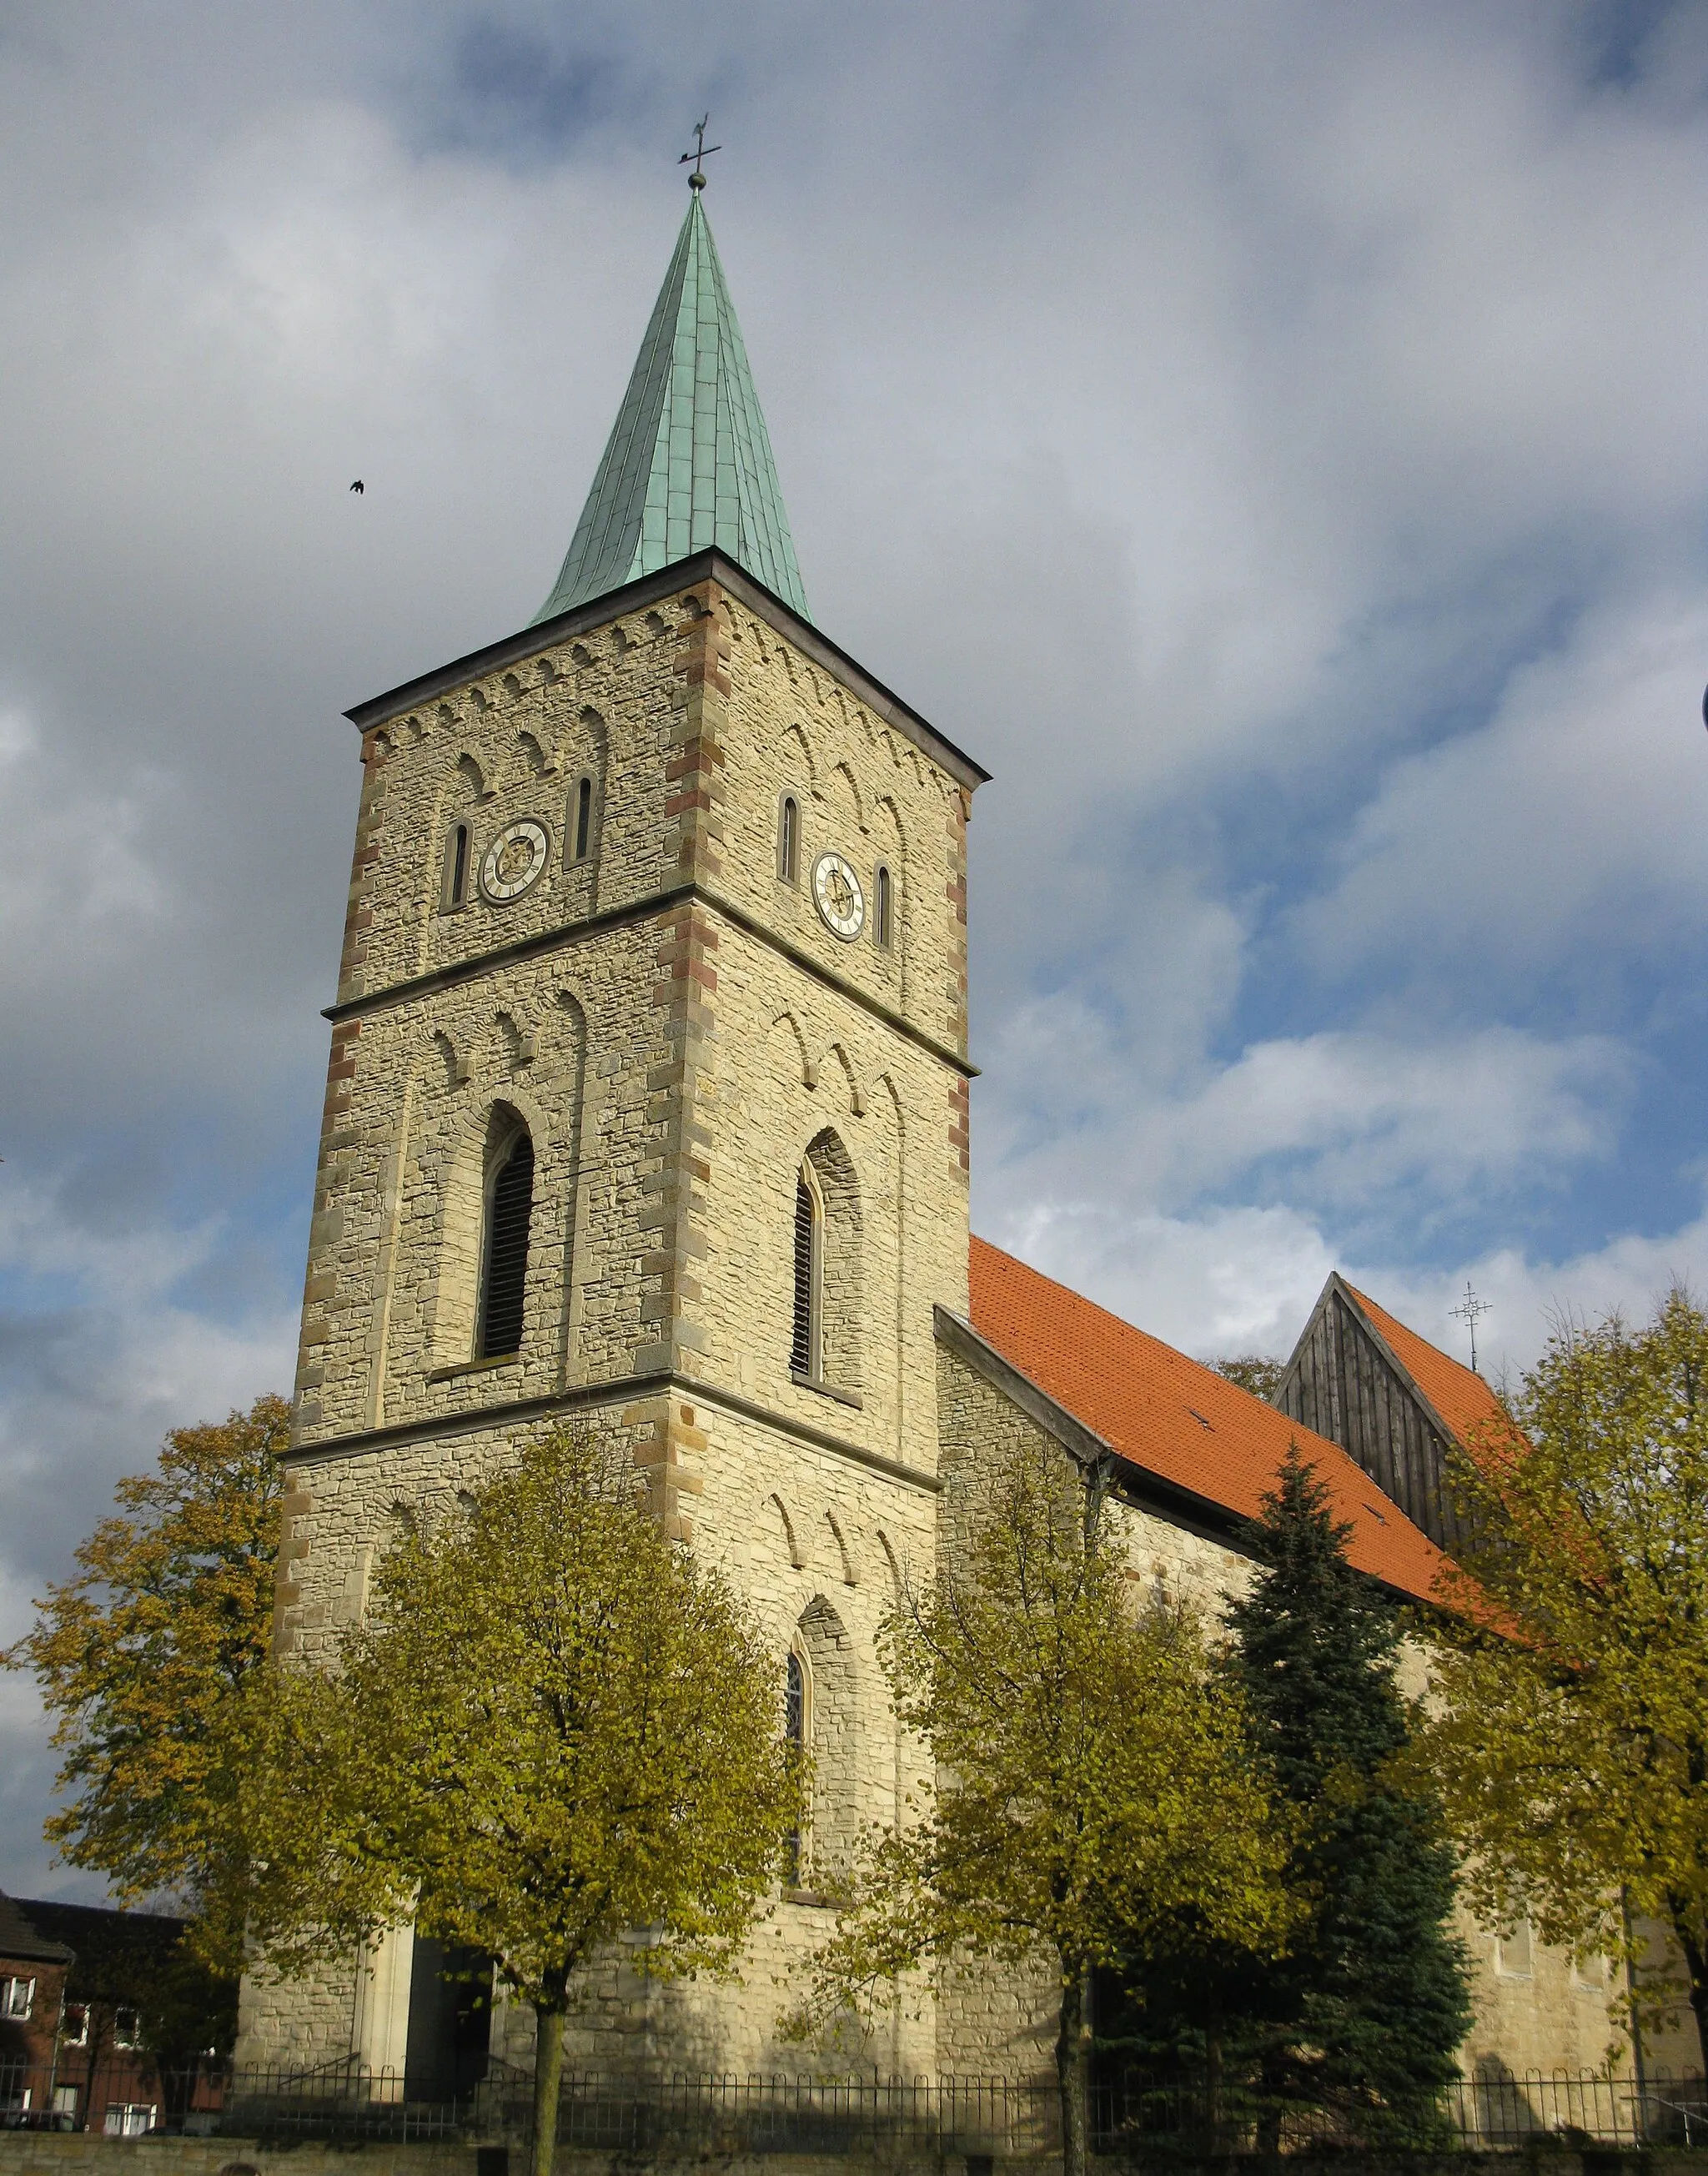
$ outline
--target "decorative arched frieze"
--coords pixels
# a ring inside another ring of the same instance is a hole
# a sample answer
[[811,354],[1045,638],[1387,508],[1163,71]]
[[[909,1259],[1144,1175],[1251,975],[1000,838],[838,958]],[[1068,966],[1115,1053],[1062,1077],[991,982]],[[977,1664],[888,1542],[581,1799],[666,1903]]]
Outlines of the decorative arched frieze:
[[776,1016],[772,1024],[773,1030],[786,1026],[797,1053],[802,1084],[808,1091],[816,1090],[819,1077],[818,1069],[810,1058],[803,1033],[793,1012],[786,1010]]
[[834,1512],[826,1509],[825,1521],[834,1539],[840,1559],[844,1583],[851,1588],[859,1585],[859,1575],[856,1560],[851,1552],[842,1525]]
[[471,1055],[465,1050],[460,1050],[448,1031],[439,1030],[434,1032],[433,1041],[443,1065],[446,1087],[453,1091],[466,1085],[472,1077],[473,1066]]
[[846,799],[851,820],[860,833],[864,835],[868,829],[863,797],[851,767],[845,761],[838,761],[831,772],[830,785],[837,790],[837,797]]
[[864,1091],[845,1046],[839,1039],[828,1047],[819,1070],[821,1074],[830,1065],[831,1060],[835,1059],[845,1084],[852,1115],[857,1118],[865,1115],[867,1106]]
[[819,769],[811,742],[803,726],[797,722],[790,725],[783,735],[783,747],[786,766],[791,760],[803,772],[808,790],[815,798],[819,795]]
[[536,1031],[513,1011],[506,1009],[498,1012],[496,1021],[505,1066],[510,1071],[531,1064],[536,1054]]
[[795,1569],[799,1569],[807,1568],[808,1559],[798,1538],[796,1527],[786,1504],[780,1493],[774,1493],[766,1500],[777,1512],[789,1563]]

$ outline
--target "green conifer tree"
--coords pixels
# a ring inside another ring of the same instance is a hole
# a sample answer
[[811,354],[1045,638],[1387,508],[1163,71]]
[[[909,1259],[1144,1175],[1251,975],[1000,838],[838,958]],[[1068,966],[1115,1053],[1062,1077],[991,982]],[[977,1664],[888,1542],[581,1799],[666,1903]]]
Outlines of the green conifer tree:
[[1409,1734],[1408,1710],[1396,1683],[1401,1630],[1394,1612],[1346,1554],[1350,1526],[1334,1519],[1327,1491],[1293,1446],[1246,1541],[1259,1568],[1248,1595],[1225,1612],[1232,1640],[1224,1664],[1243,1693],[1260,1749],[1282,1792],[1305,1817],[1292,1879],[1313,1900],[1310,1917],[1284,1959],[1248,1970],[1228,2021],[1253,2066],[1272,2130],[1276,2109],[1290,2105],[1339,2110],[1374,2141],[1428,2143],[1441,2130],[1441,2091],[1456,2074],[1455,2054],[1470,2022],[1466,1954],[1447,1924],[1454,1899],[1455,1859],[1433,1798],[1403,1790],[1389,1771]]

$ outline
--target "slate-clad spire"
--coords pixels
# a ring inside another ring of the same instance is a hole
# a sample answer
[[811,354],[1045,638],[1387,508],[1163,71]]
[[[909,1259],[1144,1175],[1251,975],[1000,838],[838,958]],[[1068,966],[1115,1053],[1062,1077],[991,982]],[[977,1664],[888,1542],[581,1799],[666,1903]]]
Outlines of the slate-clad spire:
[[702,203],[703,177],[697,184],[621,408],[558,579],[536,623],[713,545],[804,617],[809,616],[767,435],[737,320]]

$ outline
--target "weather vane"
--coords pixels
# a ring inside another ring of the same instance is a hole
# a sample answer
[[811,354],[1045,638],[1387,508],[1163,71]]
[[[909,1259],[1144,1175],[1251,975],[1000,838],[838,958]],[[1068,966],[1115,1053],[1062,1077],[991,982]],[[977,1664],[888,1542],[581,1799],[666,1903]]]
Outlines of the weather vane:
[[721,150],[721,145],[704,146],[704,139],[709,122],[709,112],[694,128],[697,142],[696,151],[681,155],[678,163],[688,163],[691,158],[694,162],[694,170],[688,178],[690,187],[696,190],[703,189],[706,183],[706,178],[702,170],[704,157]]
[[1449,1313],[1453,1318],[1466,1320],[1469,1330],[1471,1346],[1471,1366],[1473,1372],[1477,1372],[1476,1328],[1479,1318],[1492,1311],[1492,1304],[1477,1296],[1469,1280],[1466,1281],[1465,1301]]

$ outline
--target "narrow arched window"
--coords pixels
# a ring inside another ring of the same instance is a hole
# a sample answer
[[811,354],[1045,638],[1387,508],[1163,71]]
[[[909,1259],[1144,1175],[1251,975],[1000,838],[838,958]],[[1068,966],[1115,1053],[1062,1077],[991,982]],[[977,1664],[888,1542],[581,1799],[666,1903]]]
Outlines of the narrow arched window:
[[467,823],[459,823],[454,826],[447,842],[442,888],[442,904],[448,910],[461,906],[466,899],[470,853],[470,831]]
[[525,1127],[518,1125],[514,1133],[504,1136],[492,1160],[487,1180],[477,1359],[514,1355],[521,1346],[535,1161],[532,1142]]
[[888,866],[879,863],[875,876],[873,919],[873,937],[874,944],[880,948],[888,949],[891,943],[892,903],[891,899],[891,877]]
[[[786,1678],[785,1739],[797,1758],[804,1754],[807,1739],[808,1715],[805,1674],[800,1656],[791,1650],[787,1656]],[[801,1831],[798,1827],[791,1831],[786,1842],[786,1881],[791,1888],[800,1885],[802,1856]]]
[[787,1656],[786,1699],[786,1740],[796,1749],[803,1748],[805,1740],[805,1688],[804,1675],[799,1656],[791,1651]]
[[784,797],[780,805],[778,834],[778,874],[784,881],[792,884],[798,881],[799,851],[799,807],[796,797],[791,794]]
[[791,1357],[791,1373],[816,1380],[819,1374],[819,1294],[822,1250],[821,1219],[818,1199],[803,1172],[797,1176],[793,1234],[793,1314]]
[[573,857],[577,862],[585,858],[590,848],[593,792],[591,777],[585,776],[579,780],[576,791],[573,834]]

